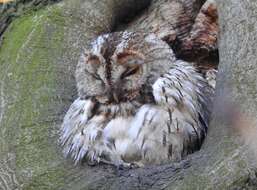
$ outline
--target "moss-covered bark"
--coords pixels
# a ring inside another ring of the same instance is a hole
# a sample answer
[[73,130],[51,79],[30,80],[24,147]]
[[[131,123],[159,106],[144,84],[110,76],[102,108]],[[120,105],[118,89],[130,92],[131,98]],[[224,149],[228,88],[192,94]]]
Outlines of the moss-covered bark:
[[1,47],[2,35],[14,18],[15,18],[22,15],[24,13],[31,10],[37,10],[46,5],[56,2],[60,1],[61,0],[13,0],[6,3],[0,3],[0,45]]
[[[220,49],[221,59],[216,102],[213,119],[206,141],[201,150],[180,163],[176,164],[129,170],[117,170],[112,167],[104,165],[95,167],[81,166],[74,166],[71,161],[64,159],[57,145],[58,130],[64,113],[76,95],[73,71],[82,48],[88,44],[89,40],[100,33],[112,30],[117,20],[122,17],[132,9],[142,7],[146,1],[126,0],[104,0],[100,1],[82,0],[68,0],[35,12],[31,12],[15,20],[4,35],[4,40],[0,52],[0,189],[127,189],[236,189],[245,188],[252,189],[256,188],[256,158],[252,157],[251,144],[245,143],[242,132],[250,128],[245,128],[235,131],[235,126],[241,128],[245,126],[242,118],[251,118],[249,123],[254,123],[252,118],[256,118],[256,74],[255,53],[257,32],[255,19],[257,15],[256,3],[252,1],[229,0],[225,1],[218,0],[219,6],[221,30]],[[240,109],[244,116],[238,115],[235,109]]]
[[[14,21],[10,26],[4,35],[4,40],[0,52],[0,138],[0,189],[13,189],[17,188],[28,189],[64,189],[69,180],[73,181],[73,175],[77,175],[81,169],[73,167],[71,163],[67,163],[63,158],[57,147],[58,128],[67,107],[76,95],[76,90],[74,81],[73,72],[81,51],[93,37],[101,33],[110,31],[122,12],[124,7],[129,8],[132,12],[146,4],[142,2],[139,4],[129,0],[121,1],[108,0],[98,1],[87,1],[73,0],[53,5],[36,12],[32,11]],[[83,187],[82,183],[78,187]],[[133,2],[135,7],[131,6]],[[75,182],[80,179],[74,179]]]

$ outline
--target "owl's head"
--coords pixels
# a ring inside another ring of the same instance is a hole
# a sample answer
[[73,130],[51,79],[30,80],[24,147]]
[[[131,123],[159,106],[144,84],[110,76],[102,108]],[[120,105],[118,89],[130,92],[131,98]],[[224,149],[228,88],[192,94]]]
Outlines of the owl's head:
[[102,104],[108,105],[113,104],[119,104],[123,102],[127,102],[136,101],[143,104],[144,103],[153,101],[152,94],[152,85],[160,76],[168,71],[175,59],[173,52],[166,43],[159,39],[153,34],[133,33],[124,31],[100,36],[91,44],[91,49],[85,50],[80,59],[76,72],[77,86],[80,98],[93,98]]

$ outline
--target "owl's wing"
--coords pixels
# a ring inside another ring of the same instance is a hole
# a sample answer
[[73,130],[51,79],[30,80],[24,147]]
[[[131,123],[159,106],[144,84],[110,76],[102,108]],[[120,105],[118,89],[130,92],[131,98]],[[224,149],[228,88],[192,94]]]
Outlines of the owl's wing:
[[[74,159],[76,163],[85,157],[86,154],[89,160],[93,161],[97,160],[96,156],[100,154],[101,149],[101,145],[98,144],[98,140],[102,135],[102,127],[105,118],[101,115],[97,116],[93,116],[94,101],[88,100],[82,100],[81,98],[77,98],[70,107],[64,118],[64,120],[61,128],[60,143],[64,147],[63,151],[66,156],[70,155]],[[98,149],[94,149],[91,147],[99,147]]]
[[209,123],[210,115],[212,107],[212,99],[214,92],[214,90],[203,77],[200,73],[198,73],[194,67],[190,64],[181,60],[177,60],[174,65],[169,71],[156,81],[153,87],[153,94],[158,105],[161,105],[170,109],[175,109],[179,111],[184,115],[187,120],[196,122],[197,126],[196,127],[200,132],[205,134]]
[[129,132],[135,143],[141,151],[143,163],[159,163],[166,162],[169,160],[180,160],[182,156],[200,148],[201,142],[206,133],[210,117],[211,101],[211,97],[213,90],[201,75],[196,71],[194,67],[187,63],[182,61],[176,61],[173,67],[165,74],[156,81],[153,86],[153,94],[157,105],[146,105],[141,107],[137,113],[135,119],[130,128]]

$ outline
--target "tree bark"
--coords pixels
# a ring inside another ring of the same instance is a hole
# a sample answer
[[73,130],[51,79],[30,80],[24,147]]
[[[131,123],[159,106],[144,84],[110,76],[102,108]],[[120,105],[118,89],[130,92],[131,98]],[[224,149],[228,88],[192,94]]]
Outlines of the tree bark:
[[51,4],[61,0],[14,0],[7,3],[0,3],[0,47],[1,45],[2,38],[1,37],[4,32],[7,28],[14,18],[18,17],[26,12],[28,12],[32,10],[37,10],[46,5]]
[[5,33],[3,44],[0,51],[0,189],[128,189],[252,189],[256,188],[257,160],[256,143],[256,124],[255,120],[257,111],[256,61],[257,11],[257,4],[253,1],[228,0],[226,1],[218,0],[220,24],[221,31],[219,44],[220,62],[213,119],[205,142],[201,150],[179,163],[128,170],[119,170],[110,166],[102,165],[95,167],[83,166],[74,166],[72,162],[63,158],[56,141],[58,137],[58,130],[65,112],[76,95],[76,89],[73,74],[81,49],[86,46],[90,40],[100,33],[111,31],[123,13],[133,12],[145,6],[148,2],[135,4],[136,0],[108,0],[96,1],[68,0],[31,14],[24,16],[14,21]]
[[[0,159],[0,189],[71,189],[69,183],[74,189],[86,187],[91,181],[103,178],[95,173],[90,174],[85,167],[76,167],[70,162],[64,159],[62,154],[57,145],[58,131],[63,115],[77,94],[73,73],[82,49],[87,46],[91,39],[102,33],[110,32],[121,17],[127,17],[126,13],[136,12],[148,4],[148,0],[138,2],[134,0],[103,0],[99,1],[83,0],[68,0],[22,16],[13,22],[3,36],[4,40],[0,50]],[[88,176],[88,182],[84,177]]]

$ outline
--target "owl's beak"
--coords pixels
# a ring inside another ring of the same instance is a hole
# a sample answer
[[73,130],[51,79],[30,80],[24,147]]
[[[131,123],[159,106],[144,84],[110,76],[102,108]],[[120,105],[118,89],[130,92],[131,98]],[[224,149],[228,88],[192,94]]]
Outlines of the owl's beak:
[[115,103],[119,103],[118,95],[114,92],[111,94],[113,94],[113,98],[115,102]]
[[105,91],[106,97],[108,98],[108,102],[110,103],[114,102],[112,103],[120,103],[119,97],[118,94],[115,89],[107,88]]

